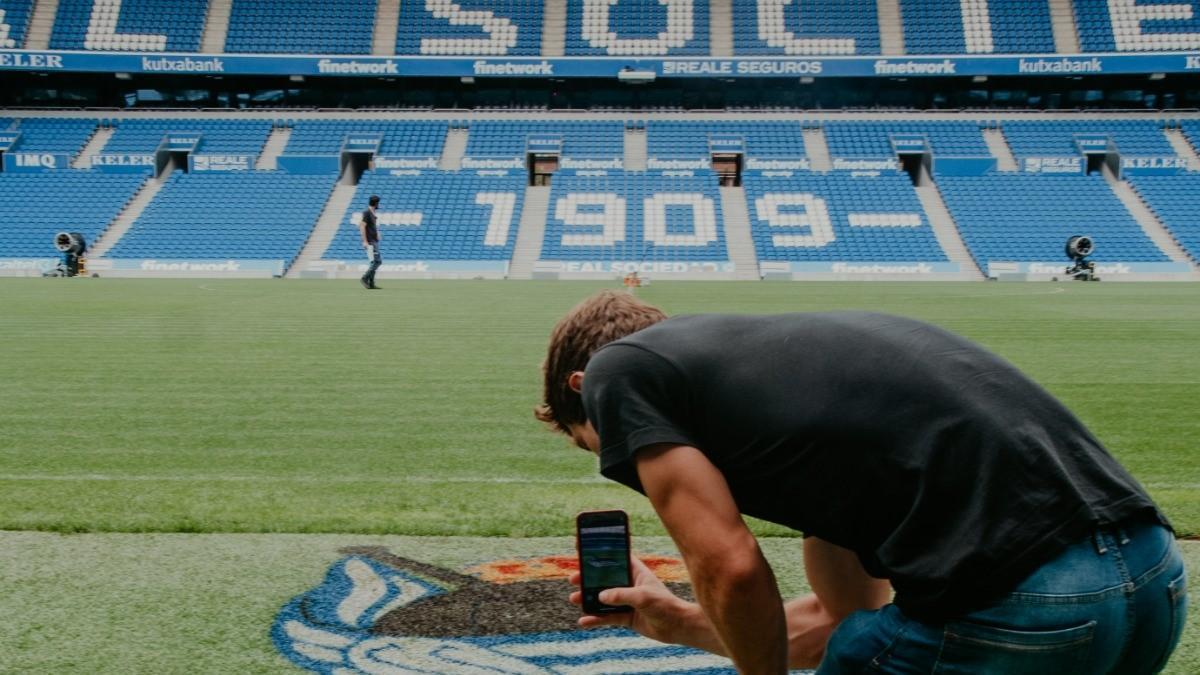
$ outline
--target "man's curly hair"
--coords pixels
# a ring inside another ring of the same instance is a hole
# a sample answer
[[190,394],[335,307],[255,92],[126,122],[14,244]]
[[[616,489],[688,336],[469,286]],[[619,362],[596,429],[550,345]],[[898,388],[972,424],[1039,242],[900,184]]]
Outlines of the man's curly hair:
[[605,290],[597,293],[581,302],[557,323],[552,332],[546,359],[543,364],[544,384],[543,403],[535,408],[535,417],[557,431],[569,434],[569,426],[585,424],[586,420],[581,396],[570,388],[568,379],[572,372],[584,370],[592,355],[603,346],[666,319],[666,315],[659,309],[640,300],[627,291]]

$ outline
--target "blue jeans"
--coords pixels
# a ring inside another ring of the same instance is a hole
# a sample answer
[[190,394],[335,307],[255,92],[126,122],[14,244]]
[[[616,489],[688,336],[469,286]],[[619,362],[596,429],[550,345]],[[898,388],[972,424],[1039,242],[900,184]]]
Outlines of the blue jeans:
[[1153,673],[1162,670],[1182,634],[1187,610],[1186,580],[1182,558],[1169,530],[1156,524],[1138,524],[1120,528],[1104,528],[1043,566],[996,603],[944,624],[936,625],[913,620],[893,604],[876,611],[857,611],[841,623],[831,637],[817,675],[860,673],[1052,674]]

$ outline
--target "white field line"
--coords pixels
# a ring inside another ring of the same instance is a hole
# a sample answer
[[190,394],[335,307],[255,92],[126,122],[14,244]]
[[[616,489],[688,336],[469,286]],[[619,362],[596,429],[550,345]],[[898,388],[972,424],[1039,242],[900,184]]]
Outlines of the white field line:
[[554,485],[605,484],[610,482],[603,478],[532,478],[487,476],[483,477],[383,476],[349,477],[307,476],[288,477],[284,476],[247,476],[225,475],[128,475],[94,474],[61,475],[55,474],[0,474],[0,481],[73,481],[120,482],[124,481],[147,482],[260,482],[283,483],[309,483],[313,484],[334,483],[419,484],[543,484]]

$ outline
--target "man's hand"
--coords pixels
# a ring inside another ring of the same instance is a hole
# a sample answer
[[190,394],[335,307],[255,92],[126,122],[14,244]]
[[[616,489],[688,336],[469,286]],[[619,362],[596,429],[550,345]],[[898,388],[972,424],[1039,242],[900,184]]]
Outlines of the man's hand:
[[[633,612],[597,616],[585,615],[579,619],[579,626],[586,628],[609,626],[620,626],[629,628],[648,638],[671,644],[683,644],[711,651],[720,649],[720,642],[698,605],[684,600],[673,594],[644,563],[633,556],[633,587],[608,589],[599,595],[602,602],[612,605],[627,605],[633,608]],[[582,606],[582,593],[574,590],[568,598],[572,604]],[[570,583],[579,587],[582,577],[577,571],[569,579]]]

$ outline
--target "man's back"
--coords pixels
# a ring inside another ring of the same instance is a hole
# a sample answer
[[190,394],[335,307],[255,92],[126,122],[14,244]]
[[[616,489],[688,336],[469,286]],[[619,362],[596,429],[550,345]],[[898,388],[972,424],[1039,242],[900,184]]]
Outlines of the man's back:
[[919,321],[877,314],[850,312],[767,316],[687,315],[659,323],[600,349],[588,364],[583,397],[585,409],[601,435],[603,473],[638,488],[631,454],[651,443],[677,443],[699,447],[725,476],[743,513],[780,523],[856,551],[869,573],[893,580],[900,604],[914,613],[934,616],[959,611],[961,603],[985,600],[987,589],[1003,590],[1098,523],[1116,523],[1140,512],[1157,513],[1146,494],[1066,408],[1007,362],[964,339]]

